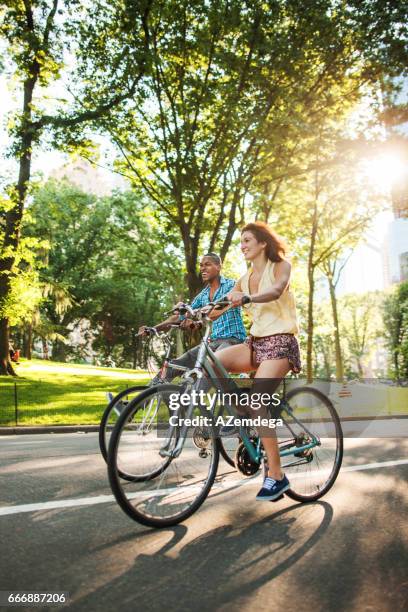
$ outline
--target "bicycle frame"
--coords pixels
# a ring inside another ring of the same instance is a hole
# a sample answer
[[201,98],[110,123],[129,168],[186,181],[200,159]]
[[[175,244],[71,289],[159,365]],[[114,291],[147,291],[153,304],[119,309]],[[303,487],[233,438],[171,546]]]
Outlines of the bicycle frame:
[[[205,332],[202,338],[195,365],[193,369],[188,370],[185,380],[190,384],[186,389],[192,391],[195,387],[199,387],[201,380],[205,374],[213,381],[217,381],[220,376],[228,380],[235,392],[240,392],[239,388],[214,353],[208,343],[211,334],[212,320],[205,318]],[[311,442],[297,446],[290,445],[281,449],[279,455],[283,457],[300,453],[320,445],[320,440],[306,428],[304,424],[295,417],[292,410],[285,400],[282,400],[280,406],[280,416],[293,435],[293,430],[281,414],[286,411],[295,422],[303,428],[311,438]],[[177,426],[171,424],[168,438],[160,450],[160,455],[175,458],[179,456],[183,448],[187,434],[188,427],[184,423],[180,429],[178,440],[174,449],[170,450],[171,443]],[[245,427],[241,425],[239,429],[239,436],[244,444],[252,460],[256,463],[261,463],[265,453],[261,448],[261,442],[259,437],[256,446],[252,443]],[[190,405],[185,416],[188,419],[192,417],[194,406]],[[235,416],[231,410],[230,406],[224,406],[230,416]],[[202,416],[206,415],[207,409],[199,405]],[[216,369],[220,375],[216,375]]]

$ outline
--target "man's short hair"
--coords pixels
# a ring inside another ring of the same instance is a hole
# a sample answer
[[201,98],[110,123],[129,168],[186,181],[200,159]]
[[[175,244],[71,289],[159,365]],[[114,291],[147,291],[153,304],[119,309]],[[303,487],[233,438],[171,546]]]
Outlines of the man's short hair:
[[222,265],[222,261],[220,257],[215,253],[211,252],[204,254],[203,257],[208,257],[212,259],[214,263],[215,263],[218,265]]

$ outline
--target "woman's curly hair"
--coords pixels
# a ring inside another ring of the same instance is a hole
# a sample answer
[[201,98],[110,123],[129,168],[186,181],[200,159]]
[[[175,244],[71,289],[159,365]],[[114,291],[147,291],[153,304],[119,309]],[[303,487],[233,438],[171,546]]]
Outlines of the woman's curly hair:
[[284,261],[287,248],[282,238],[265,223],[260,221],[256,221],[247,224],[242,228],[241,233],[248,231],[253,234],[258,242],[266,242],[265,254],[270,261],[275,262]]

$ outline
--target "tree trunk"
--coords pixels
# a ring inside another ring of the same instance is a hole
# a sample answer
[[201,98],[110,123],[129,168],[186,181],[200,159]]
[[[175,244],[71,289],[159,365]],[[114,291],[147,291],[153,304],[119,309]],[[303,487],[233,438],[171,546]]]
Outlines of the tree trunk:
[[314,323],[313,311],[314,301],[314,277],[315,267],[313,262],[317,229],[317,196],[314,205],[314,212],[310,245],[308,260],[308,282],[309,286],[307,328],[307,358],[306,366],[307,382],[310,383],[313,379],[313,345]]
[[307,360],[306,367],[307,381],[308,383],[312,382],[313,378],[313,338],[314,326],[313,311],[314,289],[314,271],[313,266],[309,265],[308,277],[309,283],[308,307],[307,330]]
[[22,330],[22,341],[21,345],[22,347],[22,356],[25,358],[27,358],[27,330],[25,325]]
[[331,362],[330,355],[329,351],[326,351],[324,347],[322,349],[324,361],[324,367],[326,374],[327,380],[331,380]]
[[29,323],[27,327],[26,341],[25,356],[28,360],[32,359],[33,336],[33,327],[32,323]]
[[42,338],[43,355],[43,359],[48,360],[49,360],[49,353],[48,344],[47,340],[43,339]]
[[342,382],[344,377],[344,372],[340,338],[339,323],[338,318],[337,299],[335,291],[335,286],[333,280],[330,276],[328,278],[333,320],[334,327],[335,345],[336,382]]
[[319,151],[317,148],[316,159],[315,182],[315,190],[313,204],[313,212],[311,232],[309,253],[308,256],[308,281],[309,285],[308,308],[308,318],[307,331],[308,335],[307,340],[307,361],[306,366],[307,382],[309,383],[313,381],[313,344],[314,322],[313,314],[314,298],[314,281],[315,265],[314,260],[316,239],[318,228],[318,209],[319,187]]
[[[24,83],[24,90],[23,113],[21,126],[19,172],[13,208],[6,212],[4,235],[4,241],[2,249],[2,257],[0,257],[0,308],[6,301],[11,289],[11,277],[15,263],[15,257],[19,245],[22,219],[27,190],[31,174],[31,153],[35,132],[32,125],[31,116],[32,112],[31,107],[34,88],[38,77],[39,69],[38,63],[34,60],[32,68],[32,74]],[[14,372],[9,359],[9,319],[3,316],[0,320],[0,373],[6,374]]]
[[394,366],[395,372],[395,377],[398,383],[400,382],[399,367],[399,361],[398,356],[399,358],[399,354],[398,350],[394,350],[393,355]]
[[190,227],[184,222],[180,228],[184,247],[186,268],[185,280],[188,288],[189,298],[191,301],[203,287],[200,275],[197,272],[197,251],[198,251],[195,239],[190,234]]
[[363,369],[362,365],[361,360],[360,358],[357,358],[357,364],[359,377],[362,378],[363,376]]
[[199,277],[194,270],[189,270],[186,275],[186,282],[188,287],[190,300],[192,300],[203,287],[202,283]]
[[28,329],[27,344],[27,359],[30,360],[32,359],[33,339],[33,328],[32,324],[30,324]]
[[9,349],[9,329],[8,320],[3,318],[4,319],[0,319],[0,375],[12,375],[17,376],[13,368],[10,360]]
[[203,287],[202,282],[200,277],[196,271],[196,261],[193,261],[193,257],[186,252],[186,266],[187,270],[186,277],[186,283],[188,288],[189,294],[189,299],[192,300]]

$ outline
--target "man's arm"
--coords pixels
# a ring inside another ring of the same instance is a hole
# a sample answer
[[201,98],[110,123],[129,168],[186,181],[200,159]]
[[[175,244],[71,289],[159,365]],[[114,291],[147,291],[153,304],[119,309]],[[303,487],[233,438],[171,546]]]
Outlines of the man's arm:
[[[221,309],[215,309],[209,314],[209,318],[214,321],[224,314],[226,312],[232,308],[237,306],[235,306],[231,304]],[[224,295],[222,299],[229,300],[228,296],[234,292],[240,292],[242,291],[241,286],[241,279],[239,279],[235,284],[233,288],[229,290],[227,294]]]
[[[174,314],[169,317],[160,323],[154,326],[154,328],[158,331],[167,331],[173,323],[174,324],[180,321],[178,314]],[[142,335],[146,335],[144,334],[146,327],[144,324],[143,326],[139,327],[138,333]],[[176,304],[175,308],[181,305],[181,301],[180,303]]]
[[170,327],[171,325],[176,323],[179,322],[179,315],[175,314],[169,317],[165,320],[158,324],[154,326],[157,331],[167,331]]

